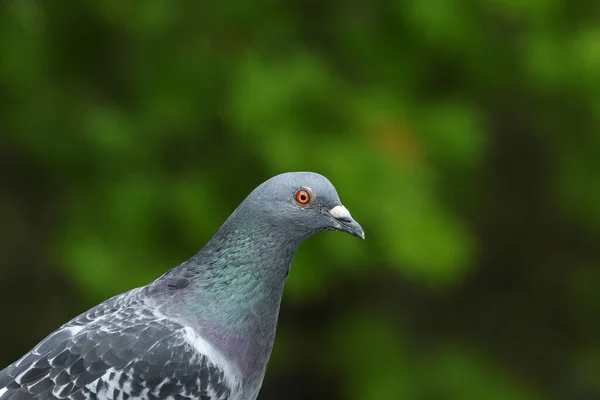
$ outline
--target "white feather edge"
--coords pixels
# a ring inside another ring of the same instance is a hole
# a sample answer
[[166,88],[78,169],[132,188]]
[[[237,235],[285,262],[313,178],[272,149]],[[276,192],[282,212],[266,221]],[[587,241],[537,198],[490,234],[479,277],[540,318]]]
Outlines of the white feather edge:
[[206,356],[209,362],[222,369],[224,373],[224,377],[227,383],[231,388],[232,392],[230,397],[235,400],[240,393],[241,395],[241,374],[237,366],[233,364],[221,353],[217,350],[207,341],[198,334],[192,327],[185,325],[180,321],[168,317],[155,308],[152,311],[157,318],[170,320],[184,326],[184,327],[181,331],[185,339],[195,351],[202,355]]

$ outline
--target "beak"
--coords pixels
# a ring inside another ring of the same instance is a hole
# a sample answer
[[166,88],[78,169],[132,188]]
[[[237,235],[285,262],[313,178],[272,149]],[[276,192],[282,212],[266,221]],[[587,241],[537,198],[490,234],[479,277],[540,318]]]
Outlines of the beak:
[[329,214],[333,217],[334,222],[333,229],[344,232],[363,239],[366,237],[362,228],[351,216],[350,212],[343,205],[338,205],[329,210]]

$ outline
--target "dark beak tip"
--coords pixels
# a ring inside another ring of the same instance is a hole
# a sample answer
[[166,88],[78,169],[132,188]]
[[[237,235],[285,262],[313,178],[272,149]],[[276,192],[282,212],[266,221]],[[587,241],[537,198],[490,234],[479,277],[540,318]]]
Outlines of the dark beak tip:
[[342,230],[351,235],[360,238],[364,240],[365,238],[365,234],[363,228],[355,221],[351,221],[350,223],[346,223],[342,225],[343,229]]
[[361,228],[362,229],[358,230],[355,236],[360,238],[364,240],[365,238],[365,234],[363,229]]

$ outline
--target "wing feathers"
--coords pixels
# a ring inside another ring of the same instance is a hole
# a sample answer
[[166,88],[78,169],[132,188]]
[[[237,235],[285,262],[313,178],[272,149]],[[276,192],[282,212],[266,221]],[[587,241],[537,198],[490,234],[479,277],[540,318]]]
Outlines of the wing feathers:
[[188,342],[189,329],[173,321],[155,316],[151,311],[132,301],[130,293],[120,298],[115,298],[78,317],[51,335],[18,361],[0,372],[0,400],[23,400],[27,399],[52,400],[64,399],[73,400],[126,400],[130,398],[183,400],[187,399],[220,400],[230,399],[232,389],[222,369]]

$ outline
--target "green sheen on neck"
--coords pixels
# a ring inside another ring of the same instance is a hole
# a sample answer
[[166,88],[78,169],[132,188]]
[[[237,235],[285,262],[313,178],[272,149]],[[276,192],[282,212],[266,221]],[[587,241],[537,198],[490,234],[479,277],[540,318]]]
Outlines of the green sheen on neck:
[[204,248],[186,264],[192,273],[195,287],[193,298],[188,300],[189,306],[194,309],[193,313],[206,321],[235,333],[242,333],[263,336],[275,330],[284,285],[292,260],[302,238],[295,240],[271,227],[254,223],[251,229],[245,229],[238,224],[236,229],[231,229],[232,223],[226,223]]

